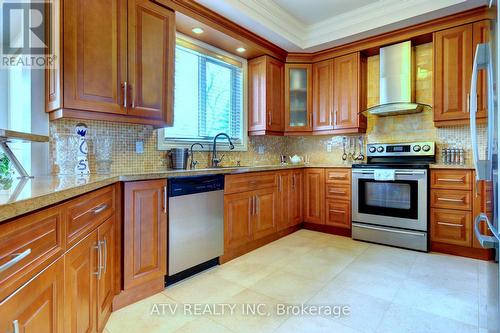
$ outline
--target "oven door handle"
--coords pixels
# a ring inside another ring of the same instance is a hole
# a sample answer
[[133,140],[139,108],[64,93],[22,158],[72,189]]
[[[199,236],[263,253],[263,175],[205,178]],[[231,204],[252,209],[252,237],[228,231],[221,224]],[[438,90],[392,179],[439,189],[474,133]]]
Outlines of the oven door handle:
[[[414,171],[396,171],[395,174],[398,175],[425,175],[426,173],[426,171],[416,170]],[[352,173],[359,174],[372,175],[374,174],[374,170],[352,170]]]
[[363,225],[356,223],[355,222],[354,226],[362,228],[374,230],[379,231],[389,231],[394,233],[405,234],[409,235],[420,236],[424,237],[426,233],[422,232],[415,232],[400,230],[390,229],[373,226]]

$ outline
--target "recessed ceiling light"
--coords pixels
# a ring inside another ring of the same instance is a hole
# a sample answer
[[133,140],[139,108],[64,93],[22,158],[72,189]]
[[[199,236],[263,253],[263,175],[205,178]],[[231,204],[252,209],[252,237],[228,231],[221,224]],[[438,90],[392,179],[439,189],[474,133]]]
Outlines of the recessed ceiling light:
[[242,53],[246,51],[246,49],[242,47],[238,47],[236,50],[237,52]]
[[196,27],[192,29],[192,32],[196,34],[202,34],[204,31],[202,28]]

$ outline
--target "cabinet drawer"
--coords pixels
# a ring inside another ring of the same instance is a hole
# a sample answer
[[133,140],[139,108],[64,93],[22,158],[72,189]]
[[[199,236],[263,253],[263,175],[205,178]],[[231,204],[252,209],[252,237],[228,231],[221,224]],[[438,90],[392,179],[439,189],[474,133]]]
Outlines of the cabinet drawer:
[[277,173],[272,172],[270,173],[249,173],[234,175],[229,175],[225,177],[225,194],[236,193],[255,190],[264,188],[277,187]]
[[468,210],[472,209],[472,191],[456,190],[442,190],[432,189],[431,192],[431,207],[449,209]]
[[350,202],[351,200],[351,188],[350,186],[342,185],[330,184],[326,184],[326,197],[330,199],[333,199],[341,201],[345,201]]
[[65,248],[65,239],[63,233],[63,220],[60,206],[51,208],[0,225],[0,301],[47,266],[63,253]]
[[339,202],[335,200],[327,199],[326,204],[326,224],[338,227],[351,229],[351,207],[349,202]]
[[431,241],[470,247],[472,245],[471,241],[472,237],[472,231],[471,227],[472,223],[472,216],[469,211],[465,211],[442,209],[431,209]]
[[326,183],[344,184],[349,185],[351,184],[351,170],[349,169],[326,169],[326,177],[325,179]]
[[472,172],[469,170],[462,170],[445,169],[441,170],[431,170],[431,187],[438,189],[449,189],[468,190],[472,190]]
[[111,186],[89,193],[69,202],[67,207],[66,228],[68,248],[75,244],[86,236],[91,231],[110,217],[114,213],[115,207],[115,195],[114,186]]

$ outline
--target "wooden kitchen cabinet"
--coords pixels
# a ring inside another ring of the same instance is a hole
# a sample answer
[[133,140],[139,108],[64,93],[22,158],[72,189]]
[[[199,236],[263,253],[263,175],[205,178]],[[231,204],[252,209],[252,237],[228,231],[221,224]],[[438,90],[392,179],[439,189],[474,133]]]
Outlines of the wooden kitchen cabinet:
[[114,237],[114,218],[110,218],[77,244],[66,254],[65,275],[65,293],[66,297],[65,314],[66,332],[101,332],[104,328],[112,310],[112,303],[114,295],[114,248],[115,244]]
[[366,132],[366,117],[360,113],[366,109],[366,58],[362,57],[360,53],[359,52],[335,58],[333,62],[333,127],[338,132],[349,133]]
[[253,238],[256,240],[275,233],[277,230],[277,222],[278,192],[276,188],[265,189],[257,190],[253,192],[255,198],[254,205]]
[[167,180],[159,180],[128,182],[124,184],[124,221],[123,234],[125,246],[123,250],[123,277],[125,290],[140,286],[152,281],[162,281],[167,273],[167,209],[166,190]]
[[285,132],[291,134],[309,134],[312,130],[312,64],[285,64]]
[[277,212],[278,216],[277,221],[277,230],[283,230],[292,225],[293,207],[293,195],[292,191],[293,181],[293,176],[292,171],[288,170],[286,171],[278,172],[278,203]]
[[100,261],[99,256],[98,240],[97,233],[93,232],[87,236],[76,245],[66,254],[65,275],[65,332],[71,333],[90,332],[97,332],[97,287]]
[[313,131],[334,130],[334,105],[333,101],[334,97],[334,62],[332,58],[318,63],[314,63],[312,67],[313,85]]
[[[435,126],[444,126],[463,125],[469,123],[469,98],[473,61],[477,44],[487,42],[489,38],[489,21],[485,20],[436,32],[433,34],[434,46],[434,118]],[[478,72],[478,85],[477,89],[478,107],[477,119],[485,119],[487,115],[487,102],[486,79],[482,70]]]
[[303,171],[302,169],[292,170],[292,179],[290,199],[291,203],[290,216],[289,215],[291,225],[297,225],[303,222],[303,204],[304,182],[303,177],[304,179]]
[[65,319],[64,317],[65,301],[64,285],[64,257],[58,259],[26,284],[21,287],[7,299],[0,303],[0,332],[7,332],[40,333],[40,332],[63,333],[71,332],[63,328]]
[[283,135],[285,125],[284,106],[284,63],[269,56],[262,56],[248,61],[248,73],[249,83],[248,87],[249,101],[249,135]]
[[333,199],[326,199],[326,209],[325,216],[326,214],[325,224],[328,225],[347,229],[351,229],[351,206],[350,201],[341,201]]
[[[173,12],[151,1],[145,0],[118,0],[104,1],[62,0],[62,6],[55,6],[54,10],[62,10],[62,13],[55,12],[52,16],[62,31],[62,35],[52,34],[52,38],[61,38],[62,50],[59,60],[59,69],[46,71],[48,85],[46,89],[47,110],[52,120],[62,118],[73,118],[147,124],[155,126],[173,125],[173,71],[175,43],[175,17]],[[62,95],[60,104],[56,101]]]
[[432,241],[463,246],[467,247],[471,247],[472,243],[471,241],[472,237],[472,217],[470,211],[465,211],[442,209],[431,209],[431,237]]
[[229,194],[224,195],[224,245],[225,251],[232,249],[236,249],[250,242],[253,238],[253,228],[252,228],[254,196],[246,192],[241,193]]
[[320,168],[308,168],[304,170],[304,222],[319,224],[325,224],[325,170]]
[[128,65],[128,109],[128,114],[140,118],[154,119],[164,121],[166,125],[173,125],[174,62],[175,46],[175,13],[149,0],[128,0],[128,51],[127,55]]

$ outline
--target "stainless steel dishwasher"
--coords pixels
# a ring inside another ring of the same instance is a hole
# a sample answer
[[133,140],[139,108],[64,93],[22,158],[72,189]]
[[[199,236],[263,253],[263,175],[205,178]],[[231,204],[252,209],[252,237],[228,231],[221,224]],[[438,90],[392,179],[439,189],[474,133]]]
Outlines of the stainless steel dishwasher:
[[224,196],[223,192],[224,186],[224,175],[210,175],[206,176],[182,177],[169,179],[168,186],[169,203],[168,254],[168,269],[167,284],[173,283],[207,268],[218,264],[218,257],[223,255],[224,229]]

